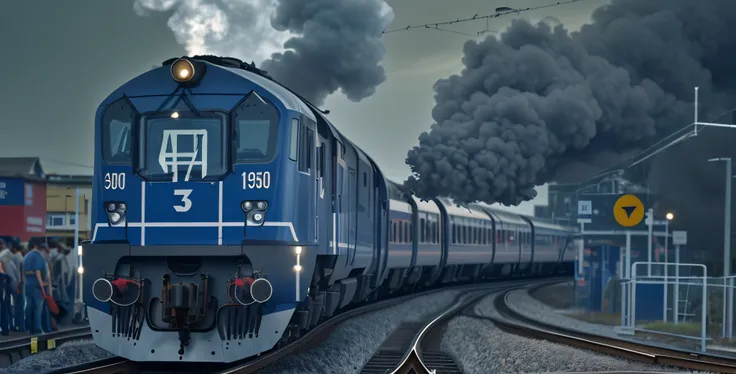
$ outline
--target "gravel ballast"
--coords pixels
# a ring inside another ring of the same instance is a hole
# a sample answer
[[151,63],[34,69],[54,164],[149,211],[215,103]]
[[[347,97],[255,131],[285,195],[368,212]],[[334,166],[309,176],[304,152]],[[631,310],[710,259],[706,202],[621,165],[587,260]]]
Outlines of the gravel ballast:
[[6,368],[3,372],[12,373],[42,373],[66,367],[85,363],[110,357],[113,355],[98,347],[90,340],[80,340],[67,342],[57,347],[57,349],[38,353],[30,356]]
[[510,373],[574,372],[587,371],[596,372],[603,371],[667,371],[663,368],[629,361],[540,340],[534,340],[506,333],[495,327],[492,322],[464,316],[459,316],[449,323],[442,341],[442,350],[453,358],[465,374]]
[[[440,312],[450,305],[459,291],[451,290],[413,299],[396,306],[370,313],[342,323],[321,345],[282,360],[278,363],[258,372],[263,374],[310,373],[337,373],[341,374],[358,373],[385,339],[401,322],[417,322]],[[15,373],[43,373],[73,365],[77,365],[110,357],[110,353],[94,345],[90,339],[82,341],[69,342],[59,346],[56,350],[42,352],[28,357],[10,366],[2,372]]]
[[[543,322],[567,328],[608,337],[619,338],[616,332],[612,326],[591,323],[570,317],[560,313],[554,308],[544,303],[529,295],[526,289],[514,291],[507,298],[509,305],[513,310],[533,319]],[[486,297],[478,306],[477,311],[481,314],[485,315],[488,311],[495,311],[493,304],[493,297]]]
[[274,365],[258,372],[258,374],[292,374],[325,373],[346,374],[359,373],[362,368],[371,358],[386,337],[390,335],[398,325],[404,322],[418,322],[439,313],[452,304],[459,291],[445,291],[438,294],[419,297],[399,305],[360,316],[343,323],[321,345],[306,352],[291,356]]

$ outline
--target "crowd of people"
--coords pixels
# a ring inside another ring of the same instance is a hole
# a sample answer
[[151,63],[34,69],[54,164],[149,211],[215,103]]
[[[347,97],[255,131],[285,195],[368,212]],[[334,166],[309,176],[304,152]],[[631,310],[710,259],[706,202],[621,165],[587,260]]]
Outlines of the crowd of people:
[[7,337],[11,331],[39,334],[47,333],[57,330],[59,326],[71,324],[75,316],[75,287],[77,262],[76,251],[69,248],[61,242],[44,238],[32,238],[25,248],[17,238],[0,238],[0,334]]

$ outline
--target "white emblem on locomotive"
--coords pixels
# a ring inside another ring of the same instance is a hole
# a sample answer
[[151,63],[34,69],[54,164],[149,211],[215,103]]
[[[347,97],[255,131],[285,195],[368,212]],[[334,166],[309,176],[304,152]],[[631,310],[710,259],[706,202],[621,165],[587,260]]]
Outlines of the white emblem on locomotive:
[[[180,166],[186,166],[187,170],[184,181],[188,183],[194,166],[198,166],[201,172],[201,176],[204,180],[207,174],[207,131],[203,129],[198,130],[164,130],[161,147],[159,155],[159,163],[165,173],[173,173],[172,182],[178,182]],[[178,152],[178,142],[181,137],[190,137],[192,142],[192,152]],[[200,136],[201,138],[201,152],[199,152]]]

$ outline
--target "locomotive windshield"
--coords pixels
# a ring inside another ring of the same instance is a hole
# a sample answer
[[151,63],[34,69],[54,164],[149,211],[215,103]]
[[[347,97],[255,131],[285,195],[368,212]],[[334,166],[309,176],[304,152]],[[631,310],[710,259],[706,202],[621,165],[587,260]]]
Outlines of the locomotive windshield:
[[168,181],[173,182],[206,181],[216,180],[227,172],[227,143],[225,132],[226,114],[211,112],[198,114],[177,112],[172,114],[161,115],[157,114],[144,118],[139,131],[140,153],[138,160],[138,172],[140,176],[149,181]]
[[234,112],[233,124],[234,130],[235,161],[241,163],[259,163],[271,161],[275,155],[279,116],[276,108],[255,93],[251,93]]

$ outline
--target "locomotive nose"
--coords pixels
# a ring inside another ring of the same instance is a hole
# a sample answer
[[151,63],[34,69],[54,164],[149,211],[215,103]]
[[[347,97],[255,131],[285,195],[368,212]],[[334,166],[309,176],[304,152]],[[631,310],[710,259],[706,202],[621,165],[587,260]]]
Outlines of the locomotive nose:
[[98,301],[103,302],[108,302],[112,298],[113,294],[113,287],[110,281],[104,278],[100,278],[95,280],[92,287],[92,291],[93,295]]
[[251,291],[251,296],[256,302],[260,303],[264,303],[271,298],[273,289],[271,283],[267,279],[263,278],[258,278],[252,283],[250,293]]

